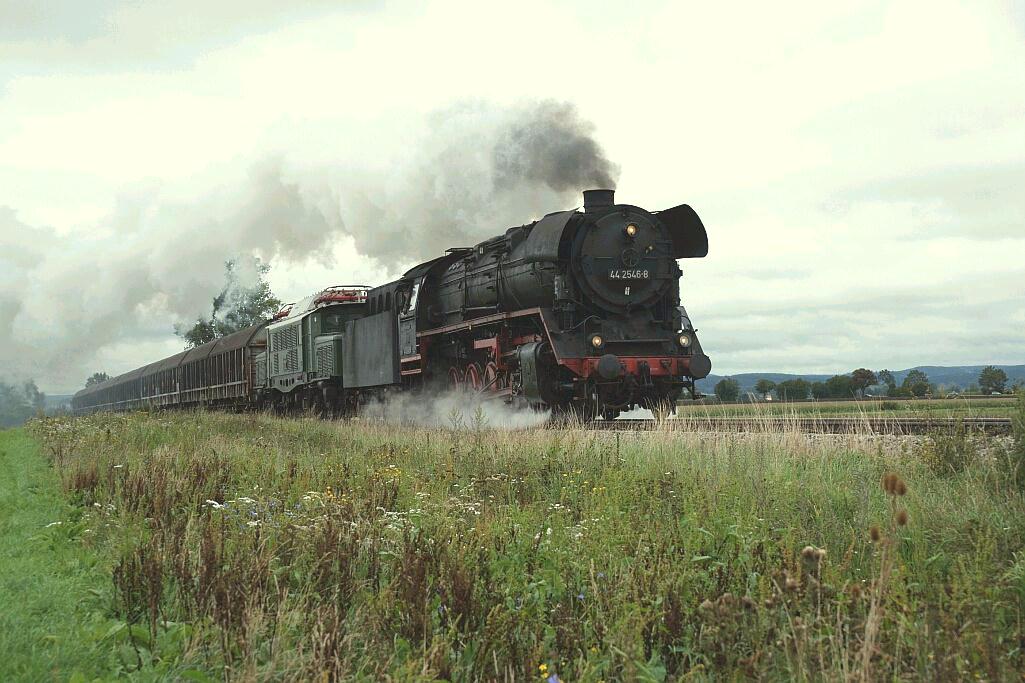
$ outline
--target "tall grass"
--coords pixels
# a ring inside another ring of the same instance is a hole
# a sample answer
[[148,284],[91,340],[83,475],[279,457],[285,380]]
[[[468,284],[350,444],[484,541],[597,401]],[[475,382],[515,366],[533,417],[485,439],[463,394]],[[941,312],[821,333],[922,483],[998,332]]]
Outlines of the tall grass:
[[958,472],[938,473],[902,440],[859,437],[808,437],[797,432],[703,435],[671,427],[642,433],[492,430],[478,421],[447,429],[201,414],[106,416],[34,425],[57,457],[66,490],[93,518],[88,542],[114,558],[115,611],[124,622],[120,667],[172,675],[289,679],[502,680],[556,677],[565,680],[712,678],[833,679],[1008,677],[1025,666],[1025,502],[993,459],[981,452]]

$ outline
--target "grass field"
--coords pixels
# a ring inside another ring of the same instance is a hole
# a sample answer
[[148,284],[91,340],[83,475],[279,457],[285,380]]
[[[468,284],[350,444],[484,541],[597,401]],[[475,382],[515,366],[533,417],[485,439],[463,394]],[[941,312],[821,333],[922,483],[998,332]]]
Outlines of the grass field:
[[105,647],[97,647],[105,629],[115,622],[105,614],[110,610],[109,572],[103,568],[100,555],[81,545],[83,509],[67,504],[57,475],[42,457],[36,444],[23,431],[0,431],[0,604],[0,681],[66,679],[73,676],[90,678],[105,671]]
[[[1016,440],[978,441],[952,435],[913,442],[893,439],[809,437],[796,433],[715,435],[678,432],[498,431],[474,422],[459,430],[205,414],[139,415],[41,421],[30,429],[51,459],[73,508],[60,505],[5,529],[7,547],[18,545],[58,514],[74,521],[76,548],[58,550],[100,558],[85,576],[109,566],[101,634],[84,636],[84,650],[55,652],[54,644],[27,633],[11,644],[25,660],[47,653],[45,671],[102,670],[104,676],[206,680],[532,680],[893,679],[946,680],[1015,678],[1025,665],[1025,473],[1025,425]],[[27,565],[0,565],[6,583],[11,572],[42,572],[53,560],[34,547]],[[71,604],[89,597],[90,582],[59,576]]]
[[677,407],[679,416],[707,416],[711,417],[760,415],[810,417],[818,416],[827,417],[897,417],[920,418],[1011,417],[1016,409],[1015,397],[978,400],[954,399],[881,400],[784,402],[772,402],[729,404],[710,404],[681,402]]

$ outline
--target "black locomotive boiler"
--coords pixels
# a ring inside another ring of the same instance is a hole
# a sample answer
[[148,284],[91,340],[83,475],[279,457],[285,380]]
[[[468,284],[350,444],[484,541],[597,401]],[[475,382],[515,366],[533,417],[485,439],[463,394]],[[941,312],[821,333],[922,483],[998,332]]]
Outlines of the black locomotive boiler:
[[669,413],[685,390],[695,397],[694,381],[707,376],[712,368],[680,299],[680,259],[706,256],[707,234],[697,214],[687,204],[657,212],[615,202],[613,190],[585,190],[583,210],[556,212],[471,247],[450,249],[442,256],[412,268],[399,279],[376,287],[331,287],[286,308],[270,321],[124,374],[79,392],[72,401],[76,411],[207,406],[309,410],[332,415],[357,414],[361,405],[394,391],[431,392],[444,389],[465,390],[487,398],[584,417],[613,417],[636,406]]

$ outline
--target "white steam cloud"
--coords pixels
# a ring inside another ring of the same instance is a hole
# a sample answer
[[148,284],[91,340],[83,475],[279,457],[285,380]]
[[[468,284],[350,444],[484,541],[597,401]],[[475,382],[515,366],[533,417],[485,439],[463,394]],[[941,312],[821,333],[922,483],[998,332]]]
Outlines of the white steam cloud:
[[551,413],[512,406],[499,399],[483,398],[471,391],[447,391],[413,395],[408,393],[394,394],[385,399],[360,407],[360,416],[365,419],[382,421],[393,424],[460,429],[468,428],[523,429],[541,426],[549,419]]
[[[340,159],[338,168],[303,174],[317,182],[299,182],[285,173],[283,160],[273,158],[252,168],[243,187],[218,191],[187,205],[163,203],[157,195],[122,200],[106,224],[88,235],[26,225],[9,209],[0,206],[0,376],[12,379],[36,378],[44,386],[81,386],[87,375],[102,368],[115,374],[154,360],[135,351],[135,345],[167,343],[174,324],[210,314],[210,302],[224,287],[224,261],[237,259],[241,284],[254,255],[270,265],[318,260],[329,267],[335,241],[350,236],[357,250],[391,272],[443,253],[446,248],[470,245],[546,213],[576,205],[582,189],[613,186],[618,172],[593,137],[593,128],[570,104],[546,101],[507,107],[476,103],[455,106],[429,116],[422,141],[387,173],[360,168],[359,160]],[[110,357],[115,348],[117,361],[100,368],[99,359]],[[310,292],[334,282],[308,282]],[[344,265],[338,266],[338,281],[348,279]]]

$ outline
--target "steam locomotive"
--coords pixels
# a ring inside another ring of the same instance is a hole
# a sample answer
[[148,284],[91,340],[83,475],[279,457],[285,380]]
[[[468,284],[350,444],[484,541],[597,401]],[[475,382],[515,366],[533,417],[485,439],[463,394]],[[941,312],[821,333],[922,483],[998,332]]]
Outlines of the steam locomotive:
[[553,414],[608,419],[640,405],[663,415],[672,411],[684,391],[696,398],[695,380],[708,376],[712,365],[680,300],[678,259],[707,256],[707,234],[697,214],[686,204],[656,213],[615,201],[613,190],[585,190],[583,210],[555,212],[468,248],[453,248],[382,286],[334,286],[285,308],[269,321],[81,390],[72,400],[75,412],[194,406],[309,410],[328,415],[358,414],[360,405],[395,391],[465,390],[487,398],[552,410]]

